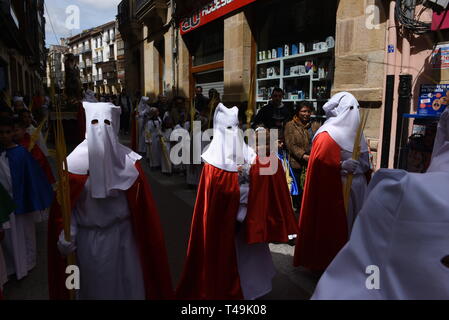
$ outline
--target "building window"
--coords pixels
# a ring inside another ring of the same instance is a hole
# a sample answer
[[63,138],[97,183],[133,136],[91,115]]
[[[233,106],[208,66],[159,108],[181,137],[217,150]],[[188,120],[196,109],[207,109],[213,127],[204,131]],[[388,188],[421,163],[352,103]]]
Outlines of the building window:
[[221,61],[224,59],[224,20],[220,19],[186,35],[185,39],[192,57],[193,66],[197,66],[214,62]]
[[114,51],[114,46],[113,44],[109,46],[109,59],[113,59],[115,58]]

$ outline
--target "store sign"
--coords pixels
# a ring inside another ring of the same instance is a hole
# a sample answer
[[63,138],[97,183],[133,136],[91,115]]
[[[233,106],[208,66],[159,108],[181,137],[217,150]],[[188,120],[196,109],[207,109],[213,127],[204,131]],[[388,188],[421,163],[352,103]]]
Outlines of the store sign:
[[423,115],[440,115],[446,108],[449,103],[449,84],[441,84],[437,85],[422,85],[420,92],[419,103],[418,114]]
[[431,64],[433,69],[441,70],[444,69],[449,69],[449,43],[445,44],[437,45],[434,50],[431,57]]
[[208,4],[201,8],[193,12],[193,14],[183,20],[180,25],[181,35],[185,34],[196,29],[229,13],[245,6],[256,1],[257,0],[211,0]]

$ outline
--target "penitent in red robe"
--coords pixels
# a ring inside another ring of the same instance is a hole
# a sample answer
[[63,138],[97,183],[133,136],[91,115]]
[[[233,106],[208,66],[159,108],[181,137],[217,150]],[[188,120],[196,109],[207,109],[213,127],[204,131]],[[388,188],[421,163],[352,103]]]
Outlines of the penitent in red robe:
[[[132,187],[126,191],[133,230],[135,236],[143,272],[143,276],[145,284],[146,300],[166,300],[174,297],[165,244],[157,210],[150,188],[140,164],[137,161],[136,166],[139,172],[139,176]],[[48,270],[49,292],[50,299],[60,300],[69,298],[68,292],[65,286],[66,277],[65,270],[67,265],[66,260],[59,252],[57,248],[57,240],[63,228],[61,212],[59,205],[56,201],[50,212],[48,238]],[[70,196],[73,209],[84,188],[89,175],[80,175],[70,174]]]
[[327,132],[323,132],[315,138],[309,161],[304,189],[299,225],[299,234],[295,248],[294,265],[301,266],[314,271],[324,271],[348,240],[347,218],[344,206],[343,189],[341,178],[341,150],[339,146],[330,136]]
[[[237,172],[230,172],[219,169],[209,164],[205,164],[202,172],[192,221],[190,237],[185,265],[176,293],[177,299],[188,300],[234,300],[243,299],[237,262],[235,242],[237,215],[240,204],[240,190]],[[250,178],[250,189],[248,197],[248,208],[245,226],[248,243],[277,242],[288,242],[288,234],[296,234],[296,224],[284,172],[280,164],[276,175],[266,176],[261,176],[257,173],[261,165],[257,162],[251,167]],[[281,204],[276,203],[281,200]]]
[[[56,181],[53,174],[52,170],[47,158],[43,153],[37,144],[36,143],[30,153],[33,157],[39,164],[39,165],[42,169],[50,184],[54,184]],[[31,136],[27,133],[26,132],[23,138],[19,143],[28,150],[29,146],[31,142]]]

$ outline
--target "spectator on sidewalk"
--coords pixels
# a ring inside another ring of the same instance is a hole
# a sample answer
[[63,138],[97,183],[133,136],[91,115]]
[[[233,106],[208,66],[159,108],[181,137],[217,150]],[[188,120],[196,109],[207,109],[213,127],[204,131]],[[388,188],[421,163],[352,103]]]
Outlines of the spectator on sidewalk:
[[286,146],[289,152],[289,158],[291,167],[292,167],[296,182],[299,184],[299,194],[293,197],[293,203],[295,208],[299,210],[301,205],[301,198],[304,185],[306,171],[311,149],[310,136],[309,130],[311,126],[311,115],[313,107],[309,103],[302,101],[299,104],[293,119],[286,124],[284,133]]
[[259,110],[254,119],[254,126],[256,127],[261,125],[267,129],[271,129],[279,127],[279,121],[282,121],[284,123],[292,118],[293,112],[292,108],[286,105],[282,102],[284,95],[284,91],[280,88],[275,88],[272,93],[270,102]]

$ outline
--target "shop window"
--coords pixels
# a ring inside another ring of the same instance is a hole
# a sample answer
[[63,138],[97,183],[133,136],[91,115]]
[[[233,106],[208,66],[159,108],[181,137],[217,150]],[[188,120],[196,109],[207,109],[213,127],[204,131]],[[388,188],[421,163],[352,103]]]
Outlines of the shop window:
[[197,66],[224,60],[224,23],[223,19],[220,19],[186,35],[185,37],[185,41],[189,49],[192,59],[193,66]]
[[272,91],[276,87],[281,87],[285,92],[285,103],[294,103],[303,99],[312,102],[319,112],[321,107],[330,96],[333,79],[335,39],[337,0],[328,0],[324,6],[320,1],[309,0],[272,0],[258,3],[255,10],[255,37],[257,45],[257,100],[260,106],[268,102]]
[[221,97],[223,97],[224,91],[224,76],[223,69],[217,69],[208,71],[196,73],[194,76],[195,82],[195,86],[201,86],[203,89],[203,94],[208,98],[208,93],[210,89],[215,89],[219,92]]

